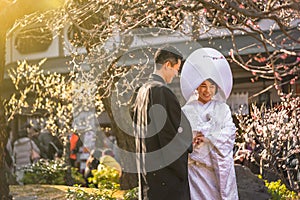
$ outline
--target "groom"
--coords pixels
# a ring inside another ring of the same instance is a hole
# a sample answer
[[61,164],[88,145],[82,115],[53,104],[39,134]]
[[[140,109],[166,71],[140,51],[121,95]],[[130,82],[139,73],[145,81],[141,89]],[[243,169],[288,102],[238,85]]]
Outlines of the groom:
[[191,152],[192,136],[192,132],[188,121],[182,112],[178,99],[167,85],[172,82],[173,78],[178,75],[182,61],[182,55],[178,50],[171,46],[167,46],[158,50],[155,55],[155,66],[154,73],[150,75],[148,81],[141,87],[137,90],[132,99],[133,104],[131,109],[133,117],[135,131],[138,175],[139,179],[139,199],[148,200],[189,200],[190,196],[187,167],[188,163],[188,153]]

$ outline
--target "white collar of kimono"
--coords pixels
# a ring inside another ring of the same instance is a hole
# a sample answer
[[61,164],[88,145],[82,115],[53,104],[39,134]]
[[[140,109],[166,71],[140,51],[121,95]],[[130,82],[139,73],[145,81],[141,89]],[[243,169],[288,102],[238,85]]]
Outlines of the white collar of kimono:
[[183,66],[180,79],[181,93],[182,91],[183,96],[187,101],[191,98],[193,98],[194,92],[199,85],[204,81],[208,79],[212,79],[218,86],[218,91],[213,99],[225,102],[229,96],[231,92],[233,83],[232,73],[229,64],[224,56],[218,51],[212,48],[200,48],[191,53],[187,58]]

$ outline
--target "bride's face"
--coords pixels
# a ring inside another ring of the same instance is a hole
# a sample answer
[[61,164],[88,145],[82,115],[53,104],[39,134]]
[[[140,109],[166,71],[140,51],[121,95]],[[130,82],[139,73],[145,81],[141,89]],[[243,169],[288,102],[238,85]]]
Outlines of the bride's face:
[[197,89],[198,93],[199,97],[198,95],[198,100],[204,104],[210,101],[215,94],[216,92],[216,85],[213,83],[207,80],[205,80],[205,81],[201,83]]

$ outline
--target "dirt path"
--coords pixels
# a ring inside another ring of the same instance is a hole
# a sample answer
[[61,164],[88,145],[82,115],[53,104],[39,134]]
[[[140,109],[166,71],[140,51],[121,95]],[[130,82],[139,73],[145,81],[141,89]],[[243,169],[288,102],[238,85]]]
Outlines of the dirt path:
[[[68,189],[75,189],[75,187],[66,186],[62,185],[26,185],[22,186],[18,185],[11,185],[10,188],[11,195],[12,195],[14,200],[66,200],[66,196]],[[96,193],[98,189],[88,188],[82,188],[85,192],[92,193]],[[122,196],[120,191],[120,195],[117,196]]]

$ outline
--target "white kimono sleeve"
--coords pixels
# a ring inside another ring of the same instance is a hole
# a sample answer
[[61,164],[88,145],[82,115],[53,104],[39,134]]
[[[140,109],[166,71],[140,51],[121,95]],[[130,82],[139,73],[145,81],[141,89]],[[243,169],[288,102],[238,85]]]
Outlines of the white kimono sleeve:
[[213,146],[211,150],[211,155],[212,163],[215,173],[217,180],[219,183],[219,187],[221,199],[238,199],[238,195],[236,181],[233,157],[233,148],[235,140],[235,134],[236,128],[233,122],[229,108],[226,104],[220,104],[220,106],[217,106],[216,111],[218,117],[216,121],[215,125],[211,132],[208,134],[207,138]]
[[206,136],[206,137],[212,144],[216,149],[218,153],[221,156],[226,157],[233,149],[235,141],[235,135],[236,129],[235,124],[234,124],[232,119],[231,112],[227,104],[223,103],[221,104],[217,104],[215,108],[215,116],[211,116],[214,123],[210,132]]

